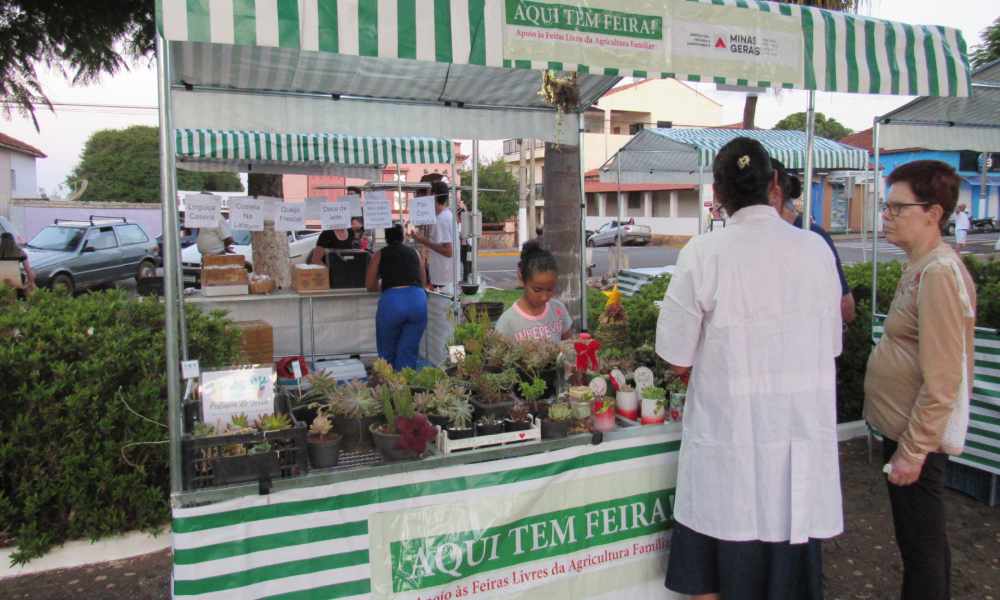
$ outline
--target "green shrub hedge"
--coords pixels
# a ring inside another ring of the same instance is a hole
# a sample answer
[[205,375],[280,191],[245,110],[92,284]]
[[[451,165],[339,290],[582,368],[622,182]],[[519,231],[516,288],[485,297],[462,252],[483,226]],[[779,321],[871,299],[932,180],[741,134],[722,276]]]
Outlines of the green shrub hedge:
[[[10,303],[11,290],[0,287],[0,540],[18,543],[12,562],[23,563],[72,538],[96,539],[118,533],[161,526],[170,519],[165,360],[164,305],[160,302],[136,299],[119,289],[66,298],[47,290],[36,291],[27,302]],[[239,331],[227,331],[224,312],[205,313],[189,306],[187,316],[191,356],[200,359],[203,367],[231,365],[238,351]]]

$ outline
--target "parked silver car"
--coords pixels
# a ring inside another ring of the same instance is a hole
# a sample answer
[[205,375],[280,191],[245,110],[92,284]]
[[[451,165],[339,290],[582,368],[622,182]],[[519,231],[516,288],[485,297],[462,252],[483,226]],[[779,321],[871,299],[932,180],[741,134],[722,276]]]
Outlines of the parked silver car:
[[122,279],[155,276],[157,252],[156,240],[142,224],[121,218],[91,216],[87,221],[57,219],[54,224],[45,228],[23,246],[35,275],[36,285],[54,288],[61,285],[70,293],[77,289],[115,282]]
[[[651,240],[651,230],[649,226],[624,223],[621,231],[622,241],[622,245],[633,244],[648,245]],[[616,240],[618,235],[618,225],[617,221],[612,221],[602,226],[588,238],[587,245],[593,247],[616,244]]]

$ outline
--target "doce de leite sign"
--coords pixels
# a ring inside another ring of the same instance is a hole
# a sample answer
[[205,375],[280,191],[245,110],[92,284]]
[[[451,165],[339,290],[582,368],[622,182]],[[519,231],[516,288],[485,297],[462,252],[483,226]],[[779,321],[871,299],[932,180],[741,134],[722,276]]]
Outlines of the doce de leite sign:
[[320,205],[320,214],[322,229],[326,230],[331,229],[346,229],[350,227],[350,204],[343,202],[329,202]]
[[433,196],[428,196],[414,198],[410,203],[410,222],[412,226],[431,225],[435,224],[436,218],[434,207],[434,200]]

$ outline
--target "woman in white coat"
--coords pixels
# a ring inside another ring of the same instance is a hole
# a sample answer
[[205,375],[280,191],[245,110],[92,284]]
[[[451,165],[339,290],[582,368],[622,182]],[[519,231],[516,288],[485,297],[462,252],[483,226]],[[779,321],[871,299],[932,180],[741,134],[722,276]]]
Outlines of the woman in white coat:
[[674,513],[676,521],[666,580],[668,589],[700,599],[793,600],[822,598],[821,539],[836,536],[843,531],[836,425],[835,358],[841,351],[840,285],[832,252],[820,237],[787,224],[767,202],[776,182],[769,156],[761,144],[748,138],[736,138],[721,149],[714,163],[714,194],[730,217],[725,229],[695,237],[682,249],[664,301],[657,326],[656,351],[677,374],[690,374]]

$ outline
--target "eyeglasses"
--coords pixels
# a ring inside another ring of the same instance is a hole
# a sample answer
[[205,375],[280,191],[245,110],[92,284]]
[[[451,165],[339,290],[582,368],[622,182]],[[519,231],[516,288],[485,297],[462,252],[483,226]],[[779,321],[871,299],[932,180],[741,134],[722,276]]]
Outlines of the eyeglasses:
[[925,206],[930,204],[928,203],[902,203],[894,202],[890,203],[884,202],[879,202],[879,212],[884,214],[887,210],[891,216],[899,217],[903,206]]

